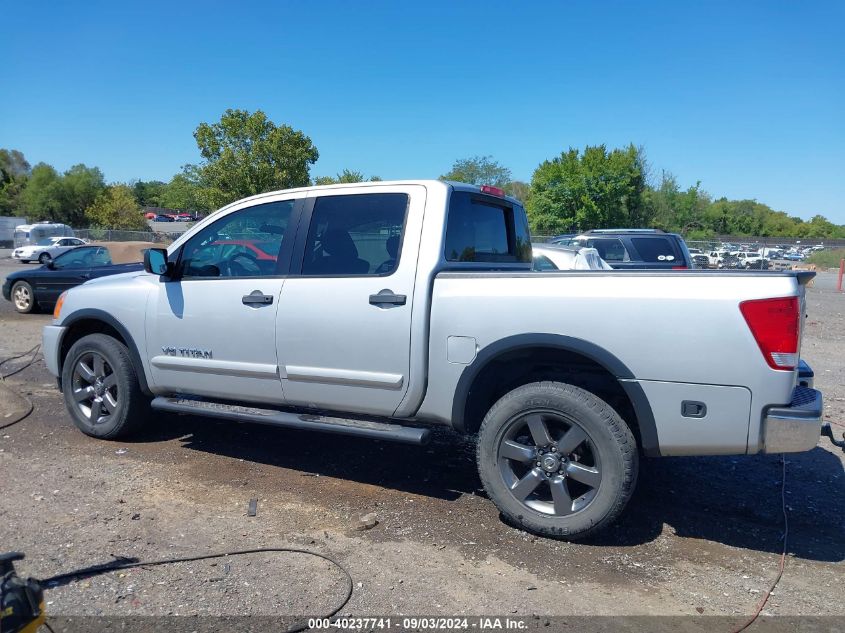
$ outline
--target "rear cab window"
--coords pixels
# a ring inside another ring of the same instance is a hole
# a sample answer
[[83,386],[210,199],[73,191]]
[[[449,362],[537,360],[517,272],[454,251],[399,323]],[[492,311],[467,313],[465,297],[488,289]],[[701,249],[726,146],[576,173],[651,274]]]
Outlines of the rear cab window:
[[631,242],[643,262],[656,263],[676,262],[682,264],[686,262],[683,254],[680,250],[676,241],[667,237],[661,236],[646,236],[641,237],[632,237]]
[[630,262],[631,258],[621,239],[607,237],[609,238],[591,238],[579,245],[595,248],[601,258],[608,262]]
[[532,253],[526,217],[523,209],[507,200],[469,191],[452,191],[450,198],[445,238],[444,257],[449,262],[517,264],[532,264]]

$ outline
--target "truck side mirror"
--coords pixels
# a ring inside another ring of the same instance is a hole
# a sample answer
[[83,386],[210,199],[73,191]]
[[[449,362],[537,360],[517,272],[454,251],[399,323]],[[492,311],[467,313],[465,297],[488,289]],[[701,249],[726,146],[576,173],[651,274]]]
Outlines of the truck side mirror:
[[145,251],[144,256],[144,268],[146,272],[157,275],[165,275],[168,271],[167,253],[166,249],[152,248]]

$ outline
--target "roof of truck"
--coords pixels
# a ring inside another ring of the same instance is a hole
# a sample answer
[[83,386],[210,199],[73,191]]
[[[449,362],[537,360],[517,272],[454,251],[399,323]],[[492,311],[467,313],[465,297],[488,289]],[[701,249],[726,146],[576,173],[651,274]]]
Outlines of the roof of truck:
[[[450,186],[459,191],[467,191],[479,193],[483,193],[480,186],[454,181],[446,181],[431,179],[420,179],[416,180],[392,180],[370,181],[354,183],[343,183],[327,185],[317,185],[266,192],[238,200],[223,207],[217,211],[222,211],[235,204],[239,204],[247,200],[251,200],[281,193],[296,193],[318,191],[328,191],[336,189],[365,188],[384,186],[407,185],[435,186]],[[522,202],[510,196],[504,196],[504,199],[513,204],[522,206]],[[493,197],[499,197],[484,193]]]

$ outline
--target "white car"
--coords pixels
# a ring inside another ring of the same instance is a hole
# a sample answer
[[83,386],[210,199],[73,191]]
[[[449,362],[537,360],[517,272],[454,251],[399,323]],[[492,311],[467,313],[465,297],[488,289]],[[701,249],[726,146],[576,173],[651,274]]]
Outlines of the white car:
[[602,259],[595,248],[544,244],[542,245],[532,245],[534,270],[540,271],[561,270],[612,270],[611,266]]
[[86,245],[87,241],[80,238],[70,237],[51,237],[42,240],[33,245],[29,245],[16,248],[13,252],[12,257],[23,262],[28,262],[36,260],[42,264],[47,264],[55,257],[67,251],[80,246]]

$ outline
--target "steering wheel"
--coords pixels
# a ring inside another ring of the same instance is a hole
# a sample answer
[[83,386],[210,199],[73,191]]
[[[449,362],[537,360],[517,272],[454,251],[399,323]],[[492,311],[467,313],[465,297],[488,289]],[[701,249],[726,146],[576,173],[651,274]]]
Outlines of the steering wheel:
[[[239,252],[223,261],[223,268],[224,276],[234,277],[251,276],[261,273],[257,262],[257,258],[248,253],[243,252]],[[236,261],[240,259],[246,260],[243,263]]]

